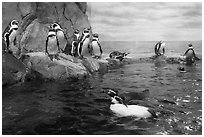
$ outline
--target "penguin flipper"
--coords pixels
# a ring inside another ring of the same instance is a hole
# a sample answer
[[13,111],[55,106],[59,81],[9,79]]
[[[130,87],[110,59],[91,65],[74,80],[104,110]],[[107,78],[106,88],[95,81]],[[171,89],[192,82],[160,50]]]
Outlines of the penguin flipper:
[[9,42],[10,44],[9,39],[9,34],[7,34],[9,33],[5,34],[6,42],[6,50],[9,51]]
[[47,47],[48,45],[48,39],[47,37],[46,41],[45,54],[49,55]]
[[60,47],[59,45],[59,41],[57,37],[56,36],[57,41],[58,53],[61,53],[63,51]]
[[17,38],[15,36],[13,43],[14,41],[14,45],[17,45]]
[[153,118],[158,118],[158,117],[153,109],[148,109],[147,111],[151,114]]
[[97,41],[98,44],[100,49],[101,55],[103,52],[100,42]]

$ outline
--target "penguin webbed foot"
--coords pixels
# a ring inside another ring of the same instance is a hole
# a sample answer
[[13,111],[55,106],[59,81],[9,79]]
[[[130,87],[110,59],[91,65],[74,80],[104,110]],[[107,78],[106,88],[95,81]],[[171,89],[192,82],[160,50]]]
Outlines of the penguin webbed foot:
[[49,59],[52,61],[53,61],[53,56],[48,54]]

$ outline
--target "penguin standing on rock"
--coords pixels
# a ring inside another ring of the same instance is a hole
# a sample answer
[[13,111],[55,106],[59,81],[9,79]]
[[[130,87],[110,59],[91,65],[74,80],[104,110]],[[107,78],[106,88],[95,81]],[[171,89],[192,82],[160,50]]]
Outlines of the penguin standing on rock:
[[165,48],[166,44],[164,42],[160,41],[156,43],[155,48],[155,54],[156,56],[160,56],[165,54]]
[[55,30],[56,31],[56,35],[59,42],[60,51],[63,52],[64,52],[65,49],[68,43],[67,42],[67,38],[65,34],[64,35],[64,31],[60,25],[56,23],[52,23],[54,24],[51,24],[50,28]]
[[85,28],[82,33],[82,35],[79,41],[78,48],[78,53],[79,57],[82,57],[88,54],[89,54],[89,46],[90,38],[89,29],[87,28]]
[[20,23],[16,20],[12,20],[6,28],[3,33],[3,38],[6,43],[6,47],[5,51],[7,52],[11,52],[14,50],[10,48],[14,47],[15,44],[16,46],[16,36],[18,28],[18,23]]
[[45,52],[52,61],[53,61],[54,58],[58,60],[59,60],[58,54],[60,51],[59,42],[56,34],[56,30],[52,29],[50,29],[46,40],[46,47]]
[[75,57],[77,56],[77,50],[79,42],[80,37],[79,32],[80,31],[76,29],[73,34],[73,39],[71,51],[71,55]]
[[97,59],[101,58],[103,52],[99,41],[98,34],[96,33],[92,35],[94,36],[93,37],[91,45],[92,47],[91,46],[92,50],[92,57],[95,58],[99,58]]

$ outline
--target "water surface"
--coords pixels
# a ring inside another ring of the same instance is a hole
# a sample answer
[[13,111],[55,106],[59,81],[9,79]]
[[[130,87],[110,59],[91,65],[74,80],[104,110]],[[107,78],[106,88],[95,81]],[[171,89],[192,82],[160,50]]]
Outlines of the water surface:
[[[150,63],[131,63],[116,69],[111,70],[105,74],[97,74],[81,80],[77,80],[50,82],[34,81],[3,88],[2,97],[2,134],[24,134],[53,135],[58,134],[62,135],[75,134],[133,134],[151,135],[164,134],[178,135],[179,134],[202,134],[202,64],[200,60],[193,66],[185,66],[187,72],[185,74],[177,70],[178,64],[165,64],[160,62]],[[158,115],[158,119],[144,119],[138,120],[133,117],[118,117],[110,111],[110,100],[108,96],[104,91],[109,88],[116,90],[121,94],[131,95],[131,103],[136,103],[154,109]],[[130,48],[132,48],[131,56],[133,60],[139,55],[147,57],[153,54],[151,47],[153,43],[145,43],[139,42],[135,44],[131,43],[118,43],[104,42],[104,47],[105,55],[107,55],[118,45],[117,50],[126,51]],[[167,55],[180,55],[185,51],[186,43],[180,44],[176,43],[182,47],[176,46],[169,48],[168,46]],[[195,46],[196,53],[201,54],[200,50],[202,46],[197,43],[200,46]],[[129,45],[129,48],[124,48],[122,44]],[[146,89],[150,91],[146,93],[141,93]],[[174,45],[170,41],[168,45]],[[147,45],[145,49],[143,45]]]

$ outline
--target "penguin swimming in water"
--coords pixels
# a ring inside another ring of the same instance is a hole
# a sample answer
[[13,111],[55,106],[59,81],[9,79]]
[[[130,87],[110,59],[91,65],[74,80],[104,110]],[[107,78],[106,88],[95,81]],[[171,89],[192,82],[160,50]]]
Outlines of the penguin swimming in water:
[[50,29],[46,40],[46,46],[45,53],[49,55],[47,56],[53,61],[54,58],[58,60],[59,60],[58,55],[58,54],[60,51],[60,49],[58,39],[56,34],[56,30],[52,29]]
[[89,54],[89,46],[90,38],[89,29],[87,28],[85,28],[82,33],[82,35],[79,41],[78,48],[78,56],[82,57],[88,54]]
[[50,28],[55,30],[56,31],[56,35],[59,42],[60,51],[63,52],[64,52],[65,49],[67,45],[68,44],[66,34],[65,36],[64,31],[60,25],[56,23],[52,23],[54,24],[51,24]]
[[111,98],[111,103],[110,107],[111,111],[113,111],[116,115],[120,117],[133,116],[139,119],[144,118],[157,118],[157,116],[154,111],[154,110],[148,108],[143,106],[135,105],[127,105],[122,98],[118,96],[116,92],[112,90],[110,90],[109,89],[108,94]]
[[103,52],[99,41],[98,35],[96,32],[94,35],[93,33],[93,38],[91,43],[92,53],[92,57],[95,58],[99,58],[97,59],[101,58]]
[[192,65],[196,60],[200,60],[196,55],[194,50],[192,44],[187,45],[189,46],[189,47],[186,52],[185,52],[183,56],[184,56],[184,61],[186,65]]
[[16,36],[18,28],[18,23],[20,23],[16,20],[12,20],[6,28],[3,33],[3,38],[6,43],[6,47],[5,51],[8,52],[12,52],[11,46],[17,45],[16,44]]
[[118,51],[112,51],[114,52],[110,53],[109,57],[112,59],[117,59],[121,61],[125,58],[124,57],[128,55],[130,53],[126,52],[122,53]]
[[185,73],[186,71],[184,66],[179,66],[177,69],[181,72]]
[[76,29],[73,34],[73,40],[72,44],[71,55],[75,57],[78,55],[77,52],[77,50],[79,42],[80,37],[79,32],[80,31]]

